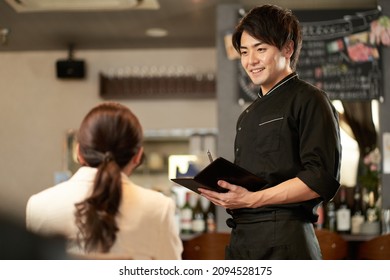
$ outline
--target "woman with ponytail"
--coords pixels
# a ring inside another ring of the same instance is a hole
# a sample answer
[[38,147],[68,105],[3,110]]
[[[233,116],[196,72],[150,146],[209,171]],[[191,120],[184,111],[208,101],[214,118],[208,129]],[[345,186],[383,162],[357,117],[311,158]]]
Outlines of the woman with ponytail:
[[182,245],[174,219],[174,201],[160,193],[137,186],[130,180],[130,176],[135,168],[141,163],[143,155],[143,137],[142,128],[136,116],[126,107],[118,103],[106,102],[95,107],[86,115],[79,128],[77,138],[78,142],[77,149],[79,162],[83,165],[69,180],[52,187],[32,196],[27,203],[26,218],[27,228],[34,232],[45,235],[64,235],[69,241],[68,252],[78,254],[106,254],[110,256],[127,257],[135,259],[181,259]]

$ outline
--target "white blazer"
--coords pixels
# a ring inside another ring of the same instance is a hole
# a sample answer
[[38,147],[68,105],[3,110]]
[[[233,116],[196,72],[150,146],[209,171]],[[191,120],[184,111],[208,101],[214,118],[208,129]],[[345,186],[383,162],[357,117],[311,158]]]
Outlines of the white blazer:
[[[109,253],[110,255],[125,256],[135,259],[180,259],[183,247],[174,218],[175,205],[172,199],[158,192],[135,185],[126,175],[122,173],[122,200],[117,218],[118,227],[117,238]],[[97,169],[89,167],[81,167],[69,180],[31,196],[27,203],[26,212],[26,225],[28,230],[42,235],[63,235],[69,240],[68,253],[83,254],[75,242],[78,231],[75,222],[75,203],[82,201],[91,193]]]

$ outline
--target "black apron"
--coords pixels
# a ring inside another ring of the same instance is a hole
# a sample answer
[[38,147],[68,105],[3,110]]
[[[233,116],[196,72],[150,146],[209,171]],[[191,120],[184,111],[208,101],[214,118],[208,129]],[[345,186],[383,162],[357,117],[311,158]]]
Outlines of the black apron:
[[290,209],[280,209],[269,211],[260,211],[257,209],[239,209],[237,210],[227,210],[233,216],[226,221],[228,226],[232,229],[230,243],[225,252],[225,259],[248,260],[299,260],[322,259],[321,251],[314,230],[313,223],[298,211]]

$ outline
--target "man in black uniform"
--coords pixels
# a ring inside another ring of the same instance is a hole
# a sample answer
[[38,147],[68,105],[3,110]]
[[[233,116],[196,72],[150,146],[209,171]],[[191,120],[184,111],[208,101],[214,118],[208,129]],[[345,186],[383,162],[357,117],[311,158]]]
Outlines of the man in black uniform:
[[337,113],[325,92],[299,79],[295,69],[302,44],[302,36],[298,20],[291,11],[272,5],[264,5],[253,9],[240,21],[233,35],[233,45],[240,54],[242,66],[253,82],[260,87],[259,96],[240,116],[237,123],[235,146],[235,163],[268,181],[266,188],[255,192],[250,192],[244,188],[224,181],[219,181],[220,186],[227,189],[228,193],[219,193],[201,189],[201,194],[215,204],[224,207],[233,217],[227,221],[232,230],[231,241],[226,254],[226,259],[321,259],[321,253],[315,234],[313,224],[317,219],[316,208],[322,201],[327,202],[334,196],[340,186],[339,179],[341,152],[338,118]]

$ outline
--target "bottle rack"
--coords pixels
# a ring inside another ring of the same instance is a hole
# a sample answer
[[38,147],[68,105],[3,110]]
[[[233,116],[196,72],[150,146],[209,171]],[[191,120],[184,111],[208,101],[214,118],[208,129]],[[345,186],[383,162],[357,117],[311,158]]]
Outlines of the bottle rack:
[[162,76],[113,76],[113,77],[100,73],[99,78],[99,93],[102,98],[107,99],[126,99],[177,98],[191,98],[195,99],[210,98],[215,98],[216,94],[215,85],[215,75],[211,73],[205,74],[188,75]]

